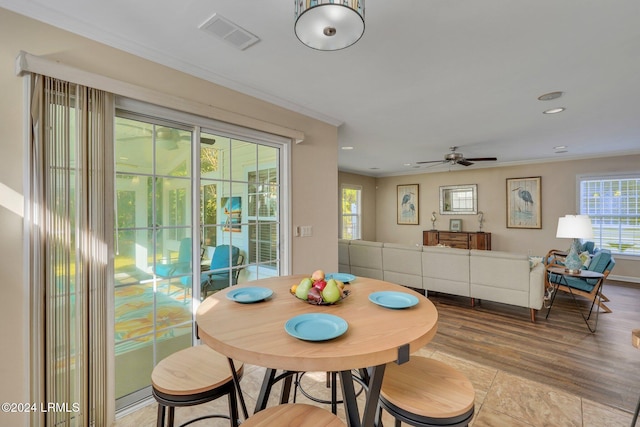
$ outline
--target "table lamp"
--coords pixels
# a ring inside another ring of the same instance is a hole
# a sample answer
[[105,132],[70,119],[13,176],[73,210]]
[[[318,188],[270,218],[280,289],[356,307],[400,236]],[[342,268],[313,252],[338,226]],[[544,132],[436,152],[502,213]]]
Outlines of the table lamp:
[[572,238],[573,240],[564,264],[569,273],[578,273],[583,264],[579,256],[578,250],[580,243],[580,239],[593,239],[593,230],[590,218],[586,215],[567,215],[559,218],[556,236],[558,238]]

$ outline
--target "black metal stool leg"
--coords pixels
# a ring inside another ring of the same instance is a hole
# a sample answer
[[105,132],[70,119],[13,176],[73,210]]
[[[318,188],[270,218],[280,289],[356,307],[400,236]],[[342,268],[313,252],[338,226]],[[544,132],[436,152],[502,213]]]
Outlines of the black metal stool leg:
[[240,423],[239,421],[238,400],[236,395],[237,391],[234,387],[234,390],[228,394],[228,400],[230,411],[230,427],[238,427]]
[[162,404],[158,404],[157,426],[158,427],[164,427],[165,421],[165,408]]
[[249,417],[248,412],[240,384],[240,379],[235,368],[235,364],[231,358],[228,358],[228,360],[232,374],[235,389],[237,394],[237,398],[239,399],[243,413],[244,418],[245,420]]

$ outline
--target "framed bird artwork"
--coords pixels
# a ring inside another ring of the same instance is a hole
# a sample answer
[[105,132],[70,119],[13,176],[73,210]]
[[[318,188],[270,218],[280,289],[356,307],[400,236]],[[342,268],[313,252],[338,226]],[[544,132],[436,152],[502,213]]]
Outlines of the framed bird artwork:
[[397,224],[402,225],[419,225],[419,184],[409,184],[407,185],[397,185]]
[[541,177],[528,177],[524,178],[507,178],[506,183],[507,211],[507,228],[527,228],[538,229],[542,228],[541,219]]

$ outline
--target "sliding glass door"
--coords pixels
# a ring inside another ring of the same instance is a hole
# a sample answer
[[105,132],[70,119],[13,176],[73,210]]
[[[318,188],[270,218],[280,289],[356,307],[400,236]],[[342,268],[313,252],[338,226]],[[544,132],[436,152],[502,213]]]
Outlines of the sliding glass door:
[[115,355],[117,408],[122,408],[150,395],[150,374],[156,363],[169,354],[193,344],[193,317],[201,299],[226,287],[263,277],[279,275],[283,266],[283,199],[282,167],[287,140],[192,117],[169,118],[158,113],[156,118],[123,109],[117,113],[115,136],[116,197],[115,246]]
[[189,283],[191,277],[192,227],[193,202],[191,197],[193,181],[191,154],[192,131],[149,121],[144,121],[121,115],[116,118],[116,137],[115,154],[116,166],[115,295],[116,397],[131,401],[138,401],[137,393],[147,394],[150,375],[155,363],[175,351],[192,344],[192,294]]

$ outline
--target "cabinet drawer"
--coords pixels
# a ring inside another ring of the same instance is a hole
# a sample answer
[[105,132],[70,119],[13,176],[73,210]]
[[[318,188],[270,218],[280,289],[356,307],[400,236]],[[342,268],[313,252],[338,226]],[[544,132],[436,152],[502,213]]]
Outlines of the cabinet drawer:
[[469,246],[466,241],[462,242],[458,241],[442,241],[442,243],[448,246],[453,248],[464,249],[469,249]]
[[444,232],[440,232],[439,235],[439,239],[442,244],[443,241],[454,242],[462,242],[466,245],[468,241],[468,234],[466,233]]

